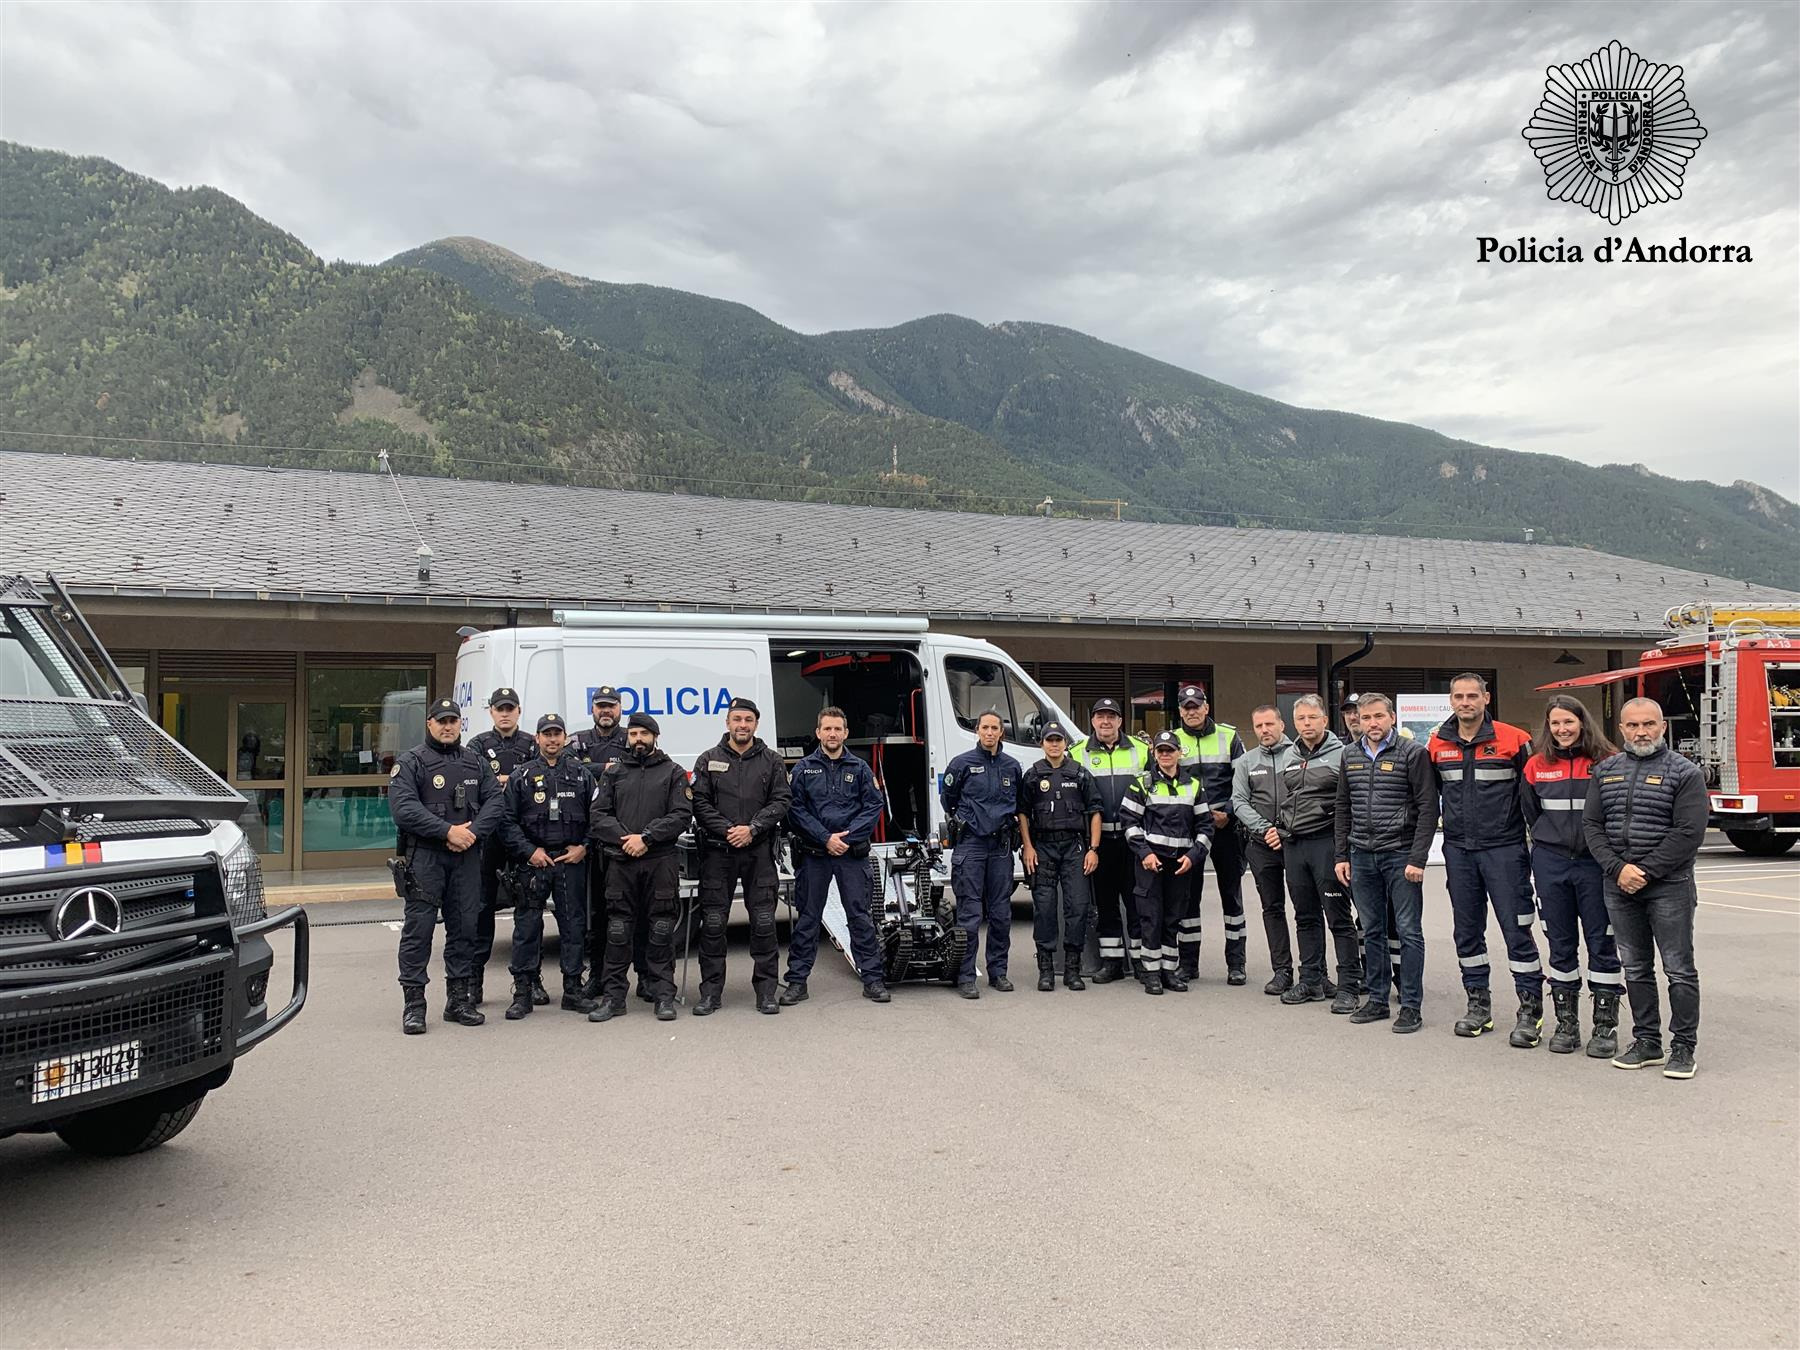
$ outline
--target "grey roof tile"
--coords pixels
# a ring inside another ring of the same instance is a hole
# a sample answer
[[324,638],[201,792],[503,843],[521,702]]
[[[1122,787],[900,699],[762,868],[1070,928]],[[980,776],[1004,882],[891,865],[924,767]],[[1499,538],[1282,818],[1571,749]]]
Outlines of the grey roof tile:
[[[403,478],[400,492],[383,475],[0,452],[1,511],[7,548],[0,570],[56,571],[77,588],[194,593],[569,607],[614,605],[859,612],[1232,628],[1619,637],[1651,636],[1668,607],[1697,600],[1800,607],[1800,594],[1575,548],[1475,541],[968,514],[423,478]],[[420,583],[402,495],[434,556],[429,583]]]

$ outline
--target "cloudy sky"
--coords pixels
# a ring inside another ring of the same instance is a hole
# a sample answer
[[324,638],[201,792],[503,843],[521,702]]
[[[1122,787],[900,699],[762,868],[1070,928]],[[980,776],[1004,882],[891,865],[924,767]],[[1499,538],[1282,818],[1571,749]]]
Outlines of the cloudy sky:
[[[169,183],[218,185],[327,256],[373,262],[435,237],[469,233],[584,276],[662,284],[740,300],[802,331],[890,324],[934,312],[1061,323],[1287,402],[1413,421],[1479,441],[1722,481],[1748,477],[1800,498],[1800,6],[1773,4],[1511,5],[610,5],[0,4],[0,136],[110,159]],[[1684,196],[1611,227],[1580,208],[1550,200],[1521,130],[1540,99],[1546,65],[1578,60],[1616,37],[1650,60],[1679,65],[1707,138],[1688,170]],[[1477,235],[1595,243],[1608,235],[1750,246],[1751,265],[1481,266]]]

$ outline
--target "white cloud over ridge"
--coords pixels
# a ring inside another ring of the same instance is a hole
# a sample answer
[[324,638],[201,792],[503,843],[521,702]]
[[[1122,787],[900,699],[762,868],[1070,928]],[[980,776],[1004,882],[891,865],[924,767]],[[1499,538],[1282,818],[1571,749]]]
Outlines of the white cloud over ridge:
[[[171,183],[217,185],[327,256],[372,262],[439,236],[473,234],[575,274],[679,287],[746,303],[802,331],[885,325],[940,311],[1065,324],[1232,384],[1292,402],[1416,422],[1475,440],[1601,462],[1640,462],[1675,477],[1750,478],[1800,498],[1800,11],[1790,5],[1234,5],[944,6],[6,5],[0,8],[0,136],[106,158]],[[1687,92],[1709,134],[1688,171],[1684,197],[1616,226],[1545,196],[1537,163],[1521,135],[1550,64],[1577,60],[1613,38],[1685,70]],[[1478,265],[1477,234],[1594,244],[1607,235],[1750,245],[1752,265]]]

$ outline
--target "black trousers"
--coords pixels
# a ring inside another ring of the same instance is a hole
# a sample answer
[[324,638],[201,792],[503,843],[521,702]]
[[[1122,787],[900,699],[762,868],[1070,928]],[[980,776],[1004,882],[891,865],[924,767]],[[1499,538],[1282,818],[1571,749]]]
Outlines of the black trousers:
[[1122,960],[1129,954],[1134,961],[1138,958],[1140,945],[1136,906],[1134,870],[1138,863],[1120,833],[1103,833],[1096,871],[1088,878],[1095,908],[1099,959],[1104,960]]
[[441,910],[445,929],[443,961],[446,981],[468,979],[473,971],[472,960],[476,915],[480,902],[480,859],[476,849],[457,853],[441,848],[419,847],[410,855],[413,892],[405,902],[398,954],[399,984],[409,988],[423,988],[429,981],[428,971],[437,920]]
[[1293,953],[1288,925],[1285,880],[1285,861],[1283,853],[1253,837],[1248,843],[1248,864],[1259,896],[1272,969],[1276,973],[1293,970]]
[[1694,951],[1694,921],[1697,905],[1697,884],[1691,874],[1657,880],[1631,896],[1622,893],[1610,878],[1605,885],[1605,902],[1612,922],[1623,967],[1636,1039],[1663,1043],[1656,959],[1660,953],[1670,996],[1669,1040],[1692,1049],[1696,1046],[1700,1012],[1700,990]]
[[[610,862],[596,845],[588,857],[589,882],[588,921],[586,931],[588,965],[597,978],[603,968],[607,934],[607,920],[606,875]],[[638,913],[633,931],[632,968],[636,970],[641,985],[647,985],[645,952],[648,930],[647,914]]]
[[1034,943],[1040,950],[1053,949],[1058,945],[1058,901],[1060,896],[1062,945],[1078,953],[1085,944],[1089,895],[1088,877],[1083,871],[1088,836],[1079,832],[1065,832],[1033,837],[1038,865],[1030,880],[1034,921]]
[[[1245,857],[1236,820],[1216,829],[1209,854],[1221,898],[1227,969],[1240,969],[1246,965],[1247,927],[1242,900],[1242,879],[1245,866]],[[1179,944],[1180,969],[1191,976],[1197,973],[1202,938],[1200,910],[1204,887],[1204,869],[1204,865],[1190,871],[1188,878],[1191,883],[1180,923]]]
[[779,976],[779,952],[775,922],[778,876],[769,839],[765,838],[744,849],[708,846],[700,855],[700,932],[698,943],[701,995],[721,996],[725,982],[729,911],[735,895],[741,887],[751,926],[752,986],[758,997],[775,994]]
[[1366,992],[1363,968],[1363,935],[1347,888],[1336,879],[1334,838],[1330,830],[1285,841],[1282,853],[1285,861],[1287,885],[1294,907],[1301,982],[1321,987],[1326,979],[1324,931],[1328,927],[1332,935],[1337,967],[1337,983],[1341,989],[1360,996]]
[[649,992],[658,999],[675,997],[673,971],[673,939],[681,916],[679,895],[680,861],[674,850],[641,858],[608,858],[607,863],[607,925],[602,977],[602,996],[611,1001],[623,1001],[627,990],[627,973],[632,963],[634,935],[641,926],[649,929],[644,941],[646,972],[640,972],[640,982],[647,980]]
[[[557,918],[559,942],[559,962],[565,988],[580,984],[586,936],[587,908],[587,864],[558,864],[552,868],[550,904]],[[515,977],[539,975],[541,969],[541,954],[545,909],[537,906],[519,906],[514,909],[513,943],[509,972]]]
[[1196,889],[1193,881],[1200,873],[1200,867],[1192,867],[1186,874],[1176,874],[1180,855],[1159,855],[1163,866],[1157,871],[1146,870],[1135,858],[1134,887],[1144,977],[1155,980],[1162,971],[1174,972],[1179,969],[1181,924],[1190,899]]

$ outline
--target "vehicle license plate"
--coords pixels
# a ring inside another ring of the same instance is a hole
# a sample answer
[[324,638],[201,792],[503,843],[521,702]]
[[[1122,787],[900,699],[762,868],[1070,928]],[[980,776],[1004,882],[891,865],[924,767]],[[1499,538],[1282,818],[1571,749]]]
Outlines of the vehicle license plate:
[[40,1061],[34,1068],[32,1104],[48,1102],[135,1080],[139,1077],[142,1042],[134,1041]]

